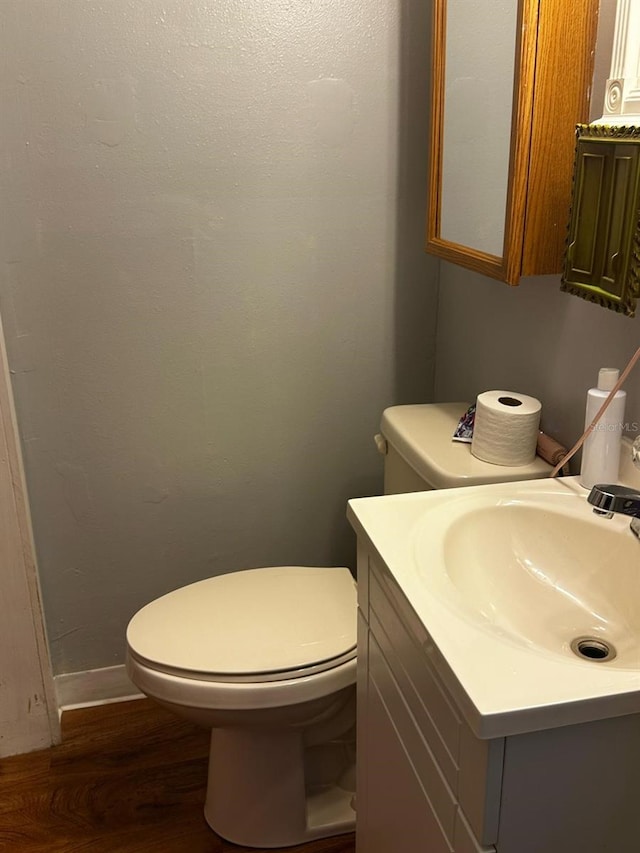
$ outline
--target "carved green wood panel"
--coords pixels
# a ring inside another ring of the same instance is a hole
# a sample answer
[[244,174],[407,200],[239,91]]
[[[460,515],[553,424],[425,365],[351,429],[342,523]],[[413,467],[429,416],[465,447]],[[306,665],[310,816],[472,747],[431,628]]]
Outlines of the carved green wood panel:
[[640,127],[616,127],[596,125],[579,125],[577,129],[577,143],[574,173],[573,199],[561,289],[625,314],[634,317],[636,300],[640,293]]

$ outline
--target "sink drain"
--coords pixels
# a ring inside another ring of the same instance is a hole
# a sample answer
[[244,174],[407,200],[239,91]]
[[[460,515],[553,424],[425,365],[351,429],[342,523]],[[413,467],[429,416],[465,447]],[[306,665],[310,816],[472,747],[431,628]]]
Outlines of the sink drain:
[[611,644],[603,640],[591,637],[580,637],[575,639],[571,643],[571,650],[578,656],[585,659],[597,662],[604,662],[613,660],[616,656],[616,650]]

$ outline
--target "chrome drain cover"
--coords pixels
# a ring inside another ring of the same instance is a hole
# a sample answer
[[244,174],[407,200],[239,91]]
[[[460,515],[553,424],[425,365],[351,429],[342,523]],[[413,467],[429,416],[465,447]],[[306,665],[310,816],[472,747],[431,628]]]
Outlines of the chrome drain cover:
[[588,637],[579,637],[573,640],[570,645],[571,649],[578,657],[595,662],[607,662],[613,660],[616,656],[617,652],[614,646],[608,642],[598,638]]

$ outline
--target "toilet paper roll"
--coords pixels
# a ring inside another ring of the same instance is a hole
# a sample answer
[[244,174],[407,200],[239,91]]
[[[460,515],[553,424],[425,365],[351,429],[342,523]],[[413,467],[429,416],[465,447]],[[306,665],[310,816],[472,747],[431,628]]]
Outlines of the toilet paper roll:
[[541,410],[541,403],[535,398],[515,392],[495,390],[481,393],[477,398],[474,431],[471,447],[472,454],[483,461],[505,466],[517,466],[529,464],[535,458]]

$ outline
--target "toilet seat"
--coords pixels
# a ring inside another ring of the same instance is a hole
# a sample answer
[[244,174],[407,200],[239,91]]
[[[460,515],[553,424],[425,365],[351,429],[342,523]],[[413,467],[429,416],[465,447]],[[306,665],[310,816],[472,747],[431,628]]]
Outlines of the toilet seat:
[[264,682],[289,682],[343,669],[356,655],[356,633],[357,607],[355,583],[348,569],[288,566],[244,570],[207,579],[171,592],[142,608],[132,619],[127,629],[128,665],[144,670],[151,677],[150,671],[175,679],[253,687]]
[[138,661],[129,649],[126,656],[126,668],[130,679],[142,692],[164,705],[197,709],[242,710],[255,710],[291,706],[316,700],[350,687],[355,688],[357,662],[355,657],[346,662],[316,674],[272,681],[256,682],[227,682],[201,679],[192,675],[185,677],[151,668]]

